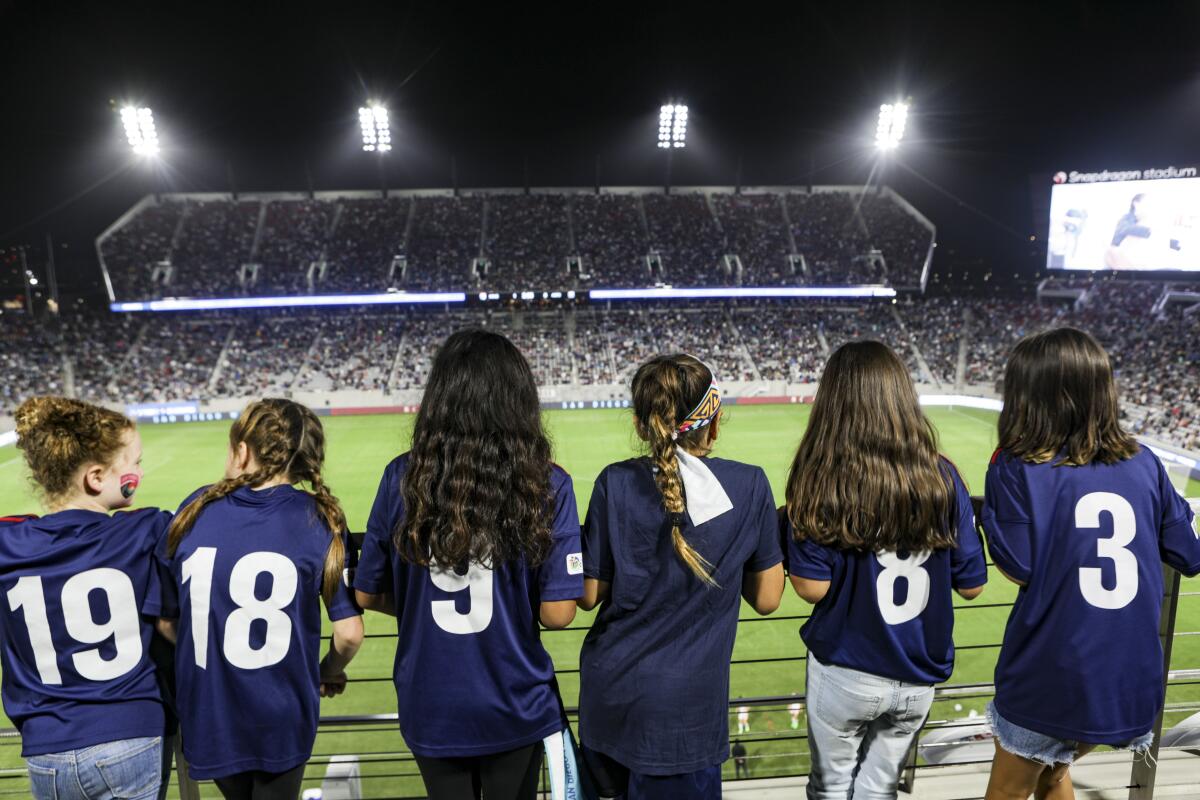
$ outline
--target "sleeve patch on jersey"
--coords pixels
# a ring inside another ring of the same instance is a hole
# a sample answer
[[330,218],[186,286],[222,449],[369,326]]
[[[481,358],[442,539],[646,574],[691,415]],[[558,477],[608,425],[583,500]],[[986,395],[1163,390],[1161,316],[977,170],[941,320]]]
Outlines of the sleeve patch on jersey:
[[355,569],[347,567],[343,569],[343,579],[344,583],[347,588],[352,588],[355,574]]
[[568,575],[577,575],[582,574],[583,568],[582,553],[571,553],[566,556],[566,567]]

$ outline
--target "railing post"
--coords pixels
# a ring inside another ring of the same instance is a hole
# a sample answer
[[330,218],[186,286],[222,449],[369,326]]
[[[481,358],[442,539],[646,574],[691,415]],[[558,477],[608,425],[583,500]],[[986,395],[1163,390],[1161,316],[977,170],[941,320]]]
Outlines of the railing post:
[[914,791],[915,781],[917,773],[916,769],[918,756],[918,748],[920,737],[924,727],[924,721],[914,737],[903,766],[899,788],[903,792],[910,794]]
[[181,742],[181,736],[177,735],[172,738],[174,743],[177,782],[180,800],[200,800],[201,796],[197,782],[190,777],[188,765],[183,754]]
[[1163,600],[1160,627],[1164,658],[1163,683],[1164,708],[1160,709],[1153,728],[1154,738],[1148,755],[1143,758],[1134,757],[1130,781],[1129,800],[1152,800],[1154,794],[1158,757],[1162,731],[1167,687],[1169,676],[1180,585],[1180,574],[1173,569],[1164,565],[1163,570],[1165,593]]

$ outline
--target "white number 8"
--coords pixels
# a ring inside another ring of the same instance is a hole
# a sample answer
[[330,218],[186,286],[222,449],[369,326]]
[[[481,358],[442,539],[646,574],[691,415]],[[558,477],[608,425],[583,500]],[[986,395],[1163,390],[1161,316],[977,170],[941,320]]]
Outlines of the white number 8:
[[1078,501],[1075,510],[1075,526],[1081,529],[1100,528],[1100,514],[1107,512],[1112,516],[1112,537],[1097,539],[1097,556],[1113,560],[1116,580],[1113,589],[1106,589],[1102,582],[1102,570],[1098,567],[1080,567],[1079,572],[1079,586],[1084,599],[1094,607],[1112,610],[1120,609],[1132,602],[1138,591],[1139,579],[1137,558],[1127,547],[1136,536],[1136,515],[1130,503],[1119,495],[1107,492],[1095,492],[1086,495]]
[[[876,553],[876,557],[883,568],[876,580],[877,599],[881,614],[885,622],[890,625],[897,625],[914,619],[922,613],[928,604],[930,593],[930,575],[921,565],[931,556],[930,550],[911,553],[907,559],[900,559],[895,552],[885,552]],[[904,603],[896,604],[893,599],[895,583],[902,578],[907,581]]]

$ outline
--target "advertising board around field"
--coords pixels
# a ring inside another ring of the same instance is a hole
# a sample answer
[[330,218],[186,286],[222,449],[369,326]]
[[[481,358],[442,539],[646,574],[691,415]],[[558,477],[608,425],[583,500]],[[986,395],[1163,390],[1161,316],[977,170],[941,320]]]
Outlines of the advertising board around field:
[[135,404],[126,405],[125,414],[140,424],[168,424],[172,423],[226,420],[236,419],[240,412],[235,411],[216,411],[203,409],[199,401],[176,401],[163,403]]
[[1086,271],[1114,270],[1200,272],[1200,180],[1196,167],[1170,167],[1158,169],[1056,173],[1051,194],[1047,257],[1047,268]]

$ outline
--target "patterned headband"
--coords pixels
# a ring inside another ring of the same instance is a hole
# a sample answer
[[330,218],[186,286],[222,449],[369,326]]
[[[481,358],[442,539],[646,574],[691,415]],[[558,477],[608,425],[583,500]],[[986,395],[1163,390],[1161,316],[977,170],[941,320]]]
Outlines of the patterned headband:
[[715,379],[715,373],[710,369],[710,373],[713,377],[709,387],[697,405],[678,426],[673,437],[678,439],[678,435],[709,425],[718,415],[721,405],[721,392],[718,384]]

